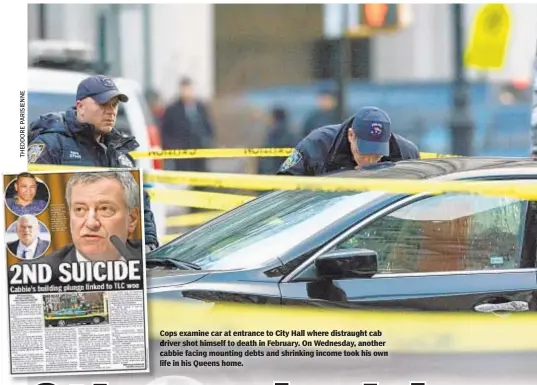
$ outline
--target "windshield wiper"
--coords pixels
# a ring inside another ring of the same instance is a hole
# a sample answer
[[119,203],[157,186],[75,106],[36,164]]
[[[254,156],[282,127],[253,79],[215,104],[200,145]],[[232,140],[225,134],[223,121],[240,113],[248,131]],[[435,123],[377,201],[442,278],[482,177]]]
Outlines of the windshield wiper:
[[180,261],[172,258],[148,258],[150,259],[146,259],[146,263],[152,263],[156,265],[163,265],[185,270],[201,270],[201,267],[193,263],[189,262]]

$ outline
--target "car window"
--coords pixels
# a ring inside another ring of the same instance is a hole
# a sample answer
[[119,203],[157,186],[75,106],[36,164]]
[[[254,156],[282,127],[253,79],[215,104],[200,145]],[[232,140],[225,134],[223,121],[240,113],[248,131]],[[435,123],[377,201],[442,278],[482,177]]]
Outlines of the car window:
[[292,248],[353,211],[387,194],[380,192],[348,193],[297,191],[286,191],[263,196],[248,203],[227,214],[224,219],[219,219],[204,225],[156,250],[150,254],[150,258],[173,258],[199,265],[205,270],[230,269],[240,269],[259,266],[274,260]]
[[374,221],[335,247],[335,249],[364,248],[377,251],[378,257],[379,273],[410,273],[452,271],[503,269],[519,268],[523,241],[523,235],[527,202],[521,200],[460,194],[445,194],[424,199],[410,204]]
[[[75,93],[64,93],[38,92],[32,91],[28,93],[28,121],[31,122],[37,119],[41,115],[53,112],[57,112],[64,111],[75,105],[76,95]],[[124,106],[120,102],[118,110],[118,114],[116,123],[116,127],[123,135],[132,135],[132,129],[129,123]]]

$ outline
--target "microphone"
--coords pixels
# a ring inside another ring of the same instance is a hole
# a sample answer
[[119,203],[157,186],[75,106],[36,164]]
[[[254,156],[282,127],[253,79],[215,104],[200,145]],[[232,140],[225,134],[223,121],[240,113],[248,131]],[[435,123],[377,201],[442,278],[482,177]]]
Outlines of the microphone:
[[122,256],[128,259],[136,259],[136,257],[130,252],[126,246],[116,235],[112,235],[109,239],[121,256]]

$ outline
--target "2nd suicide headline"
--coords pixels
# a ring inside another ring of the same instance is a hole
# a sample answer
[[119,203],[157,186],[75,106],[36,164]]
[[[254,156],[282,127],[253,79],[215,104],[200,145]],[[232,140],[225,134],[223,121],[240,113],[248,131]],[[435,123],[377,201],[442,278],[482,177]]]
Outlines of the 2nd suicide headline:
[[48,264],[43,263],[35,264],[15,264],[10,267],[10,293],[31,293],[54,292],[130,290],[142,288],[143,272],[140,260],[117,261],[109,261],[60,263],[58,269],[60,274],[54,284],[49,284],[53,279],[53,268]]

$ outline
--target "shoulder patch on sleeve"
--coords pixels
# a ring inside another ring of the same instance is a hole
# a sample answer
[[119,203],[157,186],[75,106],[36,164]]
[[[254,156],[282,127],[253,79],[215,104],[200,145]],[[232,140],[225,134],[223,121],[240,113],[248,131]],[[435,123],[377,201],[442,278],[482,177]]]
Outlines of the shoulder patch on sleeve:
[[134,165],[131,161],[125,154],[121,154],[120,156],[119,154],[118,160],[121,165],[125,167],[130,168],[134,167]]
[[34,143],[36,144],[31,144],[28,148],[28,162],[31,163],[35,163],[39,158],[44,151],[46,147],[47,146],[43,143]]
[[302,154],[297,150],[295,148],[292,152],[282,165],[280,169],[280,171],[284,171],[292,167],[297,164],[301,159],[302,161]]

